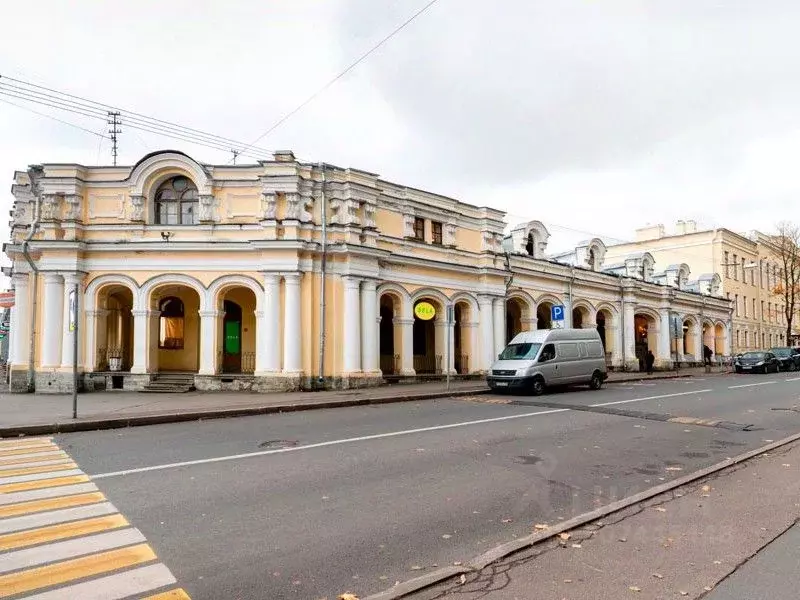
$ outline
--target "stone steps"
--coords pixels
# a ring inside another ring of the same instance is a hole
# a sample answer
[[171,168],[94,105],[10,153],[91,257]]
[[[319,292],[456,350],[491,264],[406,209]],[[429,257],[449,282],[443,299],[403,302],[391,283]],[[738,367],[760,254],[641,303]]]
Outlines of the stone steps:
[[195,390],[193,374],[172,373],[160,373],[140,391],[143,393],[184,393]]

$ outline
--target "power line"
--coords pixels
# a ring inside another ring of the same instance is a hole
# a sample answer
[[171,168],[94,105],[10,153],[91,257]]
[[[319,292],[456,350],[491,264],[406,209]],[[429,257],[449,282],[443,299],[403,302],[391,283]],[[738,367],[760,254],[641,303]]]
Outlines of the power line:
[[107,137],[101,133],[93,131],[71,122],[63,120],[48,114],[40,112],[25,106],[0,98],[0,102],[7,104],[26,111],[30,112],[39,116],[47,118],[69,126],[93,135],[99,136],[101,138]]
[[438,0],[430,0],[427,4],[420,9],[399,25],[391,32],[358,58],[342,71],[312,94],[296,107],[281,117],[264,132],[248,145],[242,148],[242,152],[252,147],[261,140],[293,116],[299,112],[340,79],[352,70],[420,16],[431,8]]

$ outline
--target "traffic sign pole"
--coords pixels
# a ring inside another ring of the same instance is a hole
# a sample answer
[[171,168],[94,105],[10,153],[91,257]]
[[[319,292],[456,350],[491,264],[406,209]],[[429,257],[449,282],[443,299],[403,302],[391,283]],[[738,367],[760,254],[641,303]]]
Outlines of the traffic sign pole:
[[73,297],[72,308],[70,316],[70,326],[73,336],[73,419],[77,419],[78,413],[78,347],[79,329],[78,320],[79,284],[76,283],[72,293]]

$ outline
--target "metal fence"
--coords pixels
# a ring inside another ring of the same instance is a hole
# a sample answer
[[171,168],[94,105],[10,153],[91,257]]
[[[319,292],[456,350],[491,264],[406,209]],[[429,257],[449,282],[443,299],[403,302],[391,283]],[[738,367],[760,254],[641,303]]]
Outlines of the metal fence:
[[442,374],[442,355],[414,355],[413,359],[414,369],[417,374]]
[[454,366],[456,373],[461,375],[465,375],[469,374],[469,359],[468,355],[463,355],[457,354],[454,358]]
[[400,363],[400,355],[394,354],[396,355],[380,355],[380,369],[384,375],[395,375],[399,373],[400,369],[399,367]]

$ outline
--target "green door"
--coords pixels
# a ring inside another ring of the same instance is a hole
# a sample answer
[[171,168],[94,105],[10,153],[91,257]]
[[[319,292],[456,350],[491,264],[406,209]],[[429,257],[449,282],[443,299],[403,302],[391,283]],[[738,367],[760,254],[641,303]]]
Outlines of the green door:
[[241,310],[239,306],[233,302],[225,301],[225,316],[223,320],[223,361],[222,368],[223,372],[232,373],[237,373],[241,372],[242,365],[241,334],[242,330],[241,315]]

